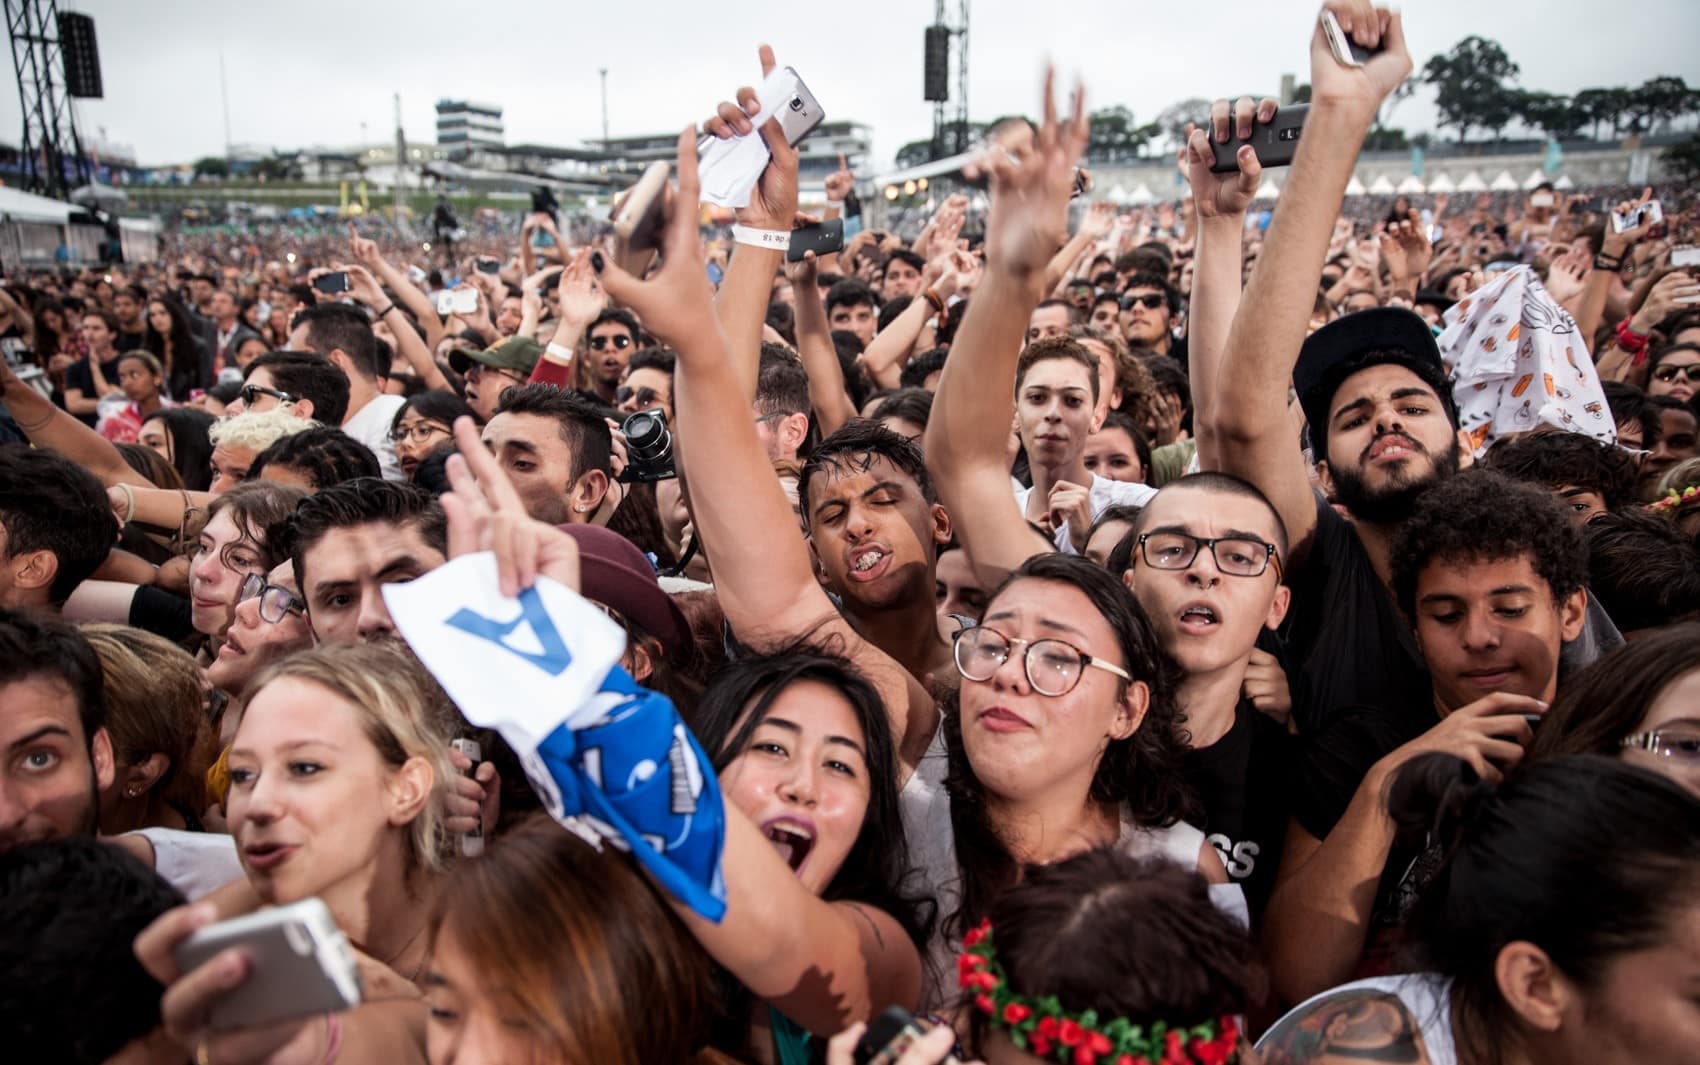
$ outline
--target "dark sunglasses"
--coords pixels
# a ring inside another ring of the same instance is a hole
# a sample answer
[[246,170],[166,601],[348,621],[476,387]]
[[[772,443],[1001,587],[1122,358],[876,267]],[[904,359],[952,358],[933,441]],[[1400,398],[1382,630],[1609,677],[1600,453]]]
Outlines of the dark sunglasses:
[[274,397],[282,404],[288,404],[296,402],[298,398],[279,390],[252,384],[246,384],[241,389],[239,395],[246,406],[253,406],[259,396],[263,395]]
[[633,399],[639,407],[646,407],[659,401],[660,395],[655,389],[648,387],[641,387],[634,390],[628,386],[620,386],[616,391],[615,396],[616,404],[622,405]]
[[1142,295],[1131,295],[1124,297],[1121,303],[1122,310],[1130,310],[1137,303],[1148,309],[1154,309],[1166,305],[1167,301],[1166,297],[1160,294],[1153,293]]
[[611,336],[606,335],[592,337],[590,341],[591,347],[596,350],[605,350],[611,342],[616,349],[623,350],[631,346],[633,338],[623,333]]
[[1680,374],[1690,383],[1700,383],[1700,364],[1691,364],[1684,366],[1676,366],[1666,365],[1660,366],[1653,371],[1652,376],[1656,380],[1667,383],[1674,381]]

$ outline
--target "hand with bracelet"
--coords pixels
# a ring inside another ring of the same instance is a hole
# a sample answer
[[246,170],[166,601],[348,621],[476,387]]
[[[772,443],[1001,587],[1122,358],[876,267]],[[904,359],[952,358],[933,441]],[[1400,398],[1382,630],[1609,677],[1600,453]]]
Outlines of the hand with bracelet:
[[[737,237],[739,243],[751,243],[759,233],[787,233],[792,229],[798,203],[798,152],[789,143],[777,119],[771,117],[759,130],[771,157],[752,192],[748,205],[736,211],[736,225],[751,235]],[[755,129],[750,117],[761,111],[755,88],[744,86],[736,92],[736,103],[723,102],[716,108],[716,114],[702,124],[703,134],[723,139],[749,134]],[[771,74],[777,64],[770,46],[761,45],[758,52],[763,78]],[[782,244],[772,250],[785,250]]]

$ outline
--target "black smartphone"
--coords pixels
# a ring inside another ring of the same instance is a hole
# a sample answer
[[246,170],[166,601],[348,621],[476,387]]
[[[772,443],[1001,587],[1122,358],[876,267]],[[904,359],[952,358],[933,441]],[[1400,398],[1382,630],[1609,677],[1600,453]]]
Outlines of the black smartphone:
[[813,251],[817,258],[842,250],[844,243],[844,218],[834,218],[816,224],[806,225],[792,230],[786,256],[787,262],[798,262],[803,260],[807,252]]
[[[1230,118],[1230,138],[1225,142],[1210,141],[1214,157],[1211,171],[1217,173],[1231,173],[1238,169],[1236,156],[1241,144],[1250,143],[1260,164],[1265,168],[1291,165],[1309,108],[1308,103],[1279,107],[1272,121],[1267,124],[1254,121],[1250,141],[1244,141],[1233,134],[1233,122]],[[1202,127],[1209,129],[1208,119]]]
[[501,261],[493,257],[478,257],[475,261],[475,269],[482,273],[493,275],[499,274],[501,269]]
[[314,288],[321,293],[330,294],[339,294],[350,290],[349,275],[341,270],[320,275],[313,282]]
[[[907,1010],[894,1005],[870,1022],[853,1053],[854,1065],[893,1065],[912,1044],[924,1037],[929,1029],[921,1025]],[[950,1054],[938,1065],[961,1065],[960,1059]]]

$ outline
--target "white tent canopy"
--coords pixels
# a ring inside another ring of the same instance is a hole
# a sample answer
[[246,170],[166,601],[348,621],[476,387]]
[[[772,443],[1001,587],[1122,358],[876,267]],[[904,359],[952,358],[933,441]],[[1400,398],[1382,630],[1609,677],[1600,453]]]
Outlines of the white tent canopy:
[[1530,174],[1524,181],[1521,186],[1523,190],[1530,191],[1536,188],[1541,184],[1548,180],[1543,170],[1537,169]]
[[1384,175],[1378,176],[1370,186],[1368,191],[1372,194],[1377,195],[1389,195],[1395,193],[1395,187],[1391,181]]
[[66,223],[73,212],[80,209],[70,204],[36,195],[8,186],[0,186],[0,216],[12,221]]
[[1472,170],[1463,180],[1458,183],[1456,191],[1463,192],[1477,192],[1486,191],[1488,186],[1478,171]]
[[1142,182],[1130,195],[1128,202],[1134,204],[1142,205],[1154,202],[1156,197],[1148,185]]
[[1121,205],[1125,204],[1129,202],[1129,193],[1125,186],[1118,183],[1110,189],[1106,195],[1106,199],[1112,204]]
[[1447,173],[1441,173],[1429,183],[1428,189],[1429,193],[1449,193],[1456,191],[1457,187]]
[[1265,200],[1278,198],[1279,188],[1273,180],[1265,177],[1254,195],[1254,199]]
[[1353,174],[1345,191],[1345,195],[1350,196],[1360,196],[1366,194],[1366,188],[1356,175],[1357,174]]
[[1519,185],[1507,170],[1502,170],[1489,185],[1489,189],[1493,191],[1515,191],[1519,189]]
[[1571,178],[1566,174],[1561,174],[1554,182],[1554,189],[1562,191],[1573,189],[1575,186]]
[[1424,185],[1421,179],[1414,175],[1409,175],[1398,184],[1396,191],[1401,194],[1419,194],[1424,192]]

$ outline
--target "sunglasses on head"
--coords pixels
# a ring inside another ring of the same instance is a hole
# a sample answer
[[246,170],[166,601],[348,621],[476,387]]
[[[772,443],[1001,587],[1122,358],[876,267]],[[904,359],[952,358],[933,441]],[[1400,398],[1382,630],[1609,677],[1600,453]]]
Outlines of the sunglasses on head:
[[1122,309],[1129,310],[1136,304],[1141,305],[1147,309],[1153,310],[1166,305],[1167,299],[1163,294],[1149,293],[1142,295],[1131,295],[1124,297],[1121,303]]
[[1659,381],[1668,383],[1676,380],[1679,375],[1684,376],[1689,383],[1700,383],[1700,363],[1681,366],[1665,365],[1657,367],[1652,373],[1652,377]]
[[630,336],[623,333],[622,334],[597,336],[591,338],[590,343],[591,347],[596,350],[605,350],[611,342],[617,350],[623,350],[631,346],[632,340]]

